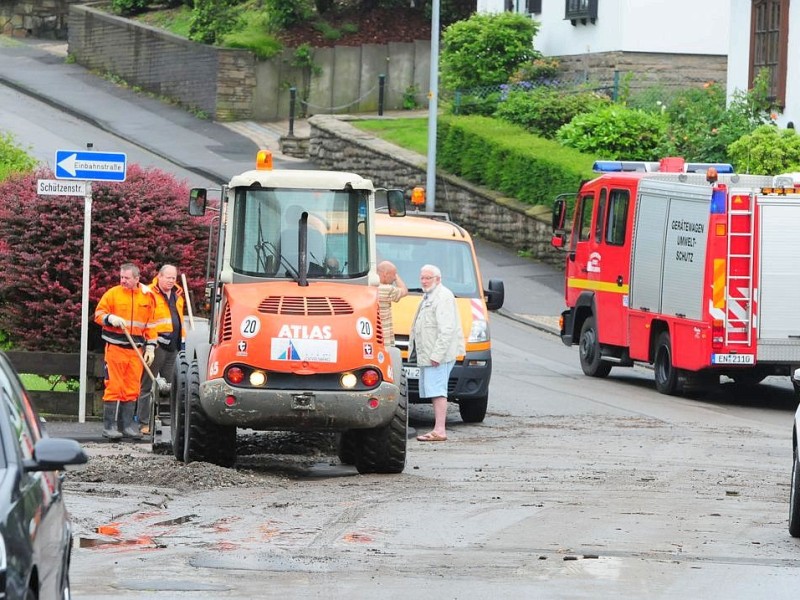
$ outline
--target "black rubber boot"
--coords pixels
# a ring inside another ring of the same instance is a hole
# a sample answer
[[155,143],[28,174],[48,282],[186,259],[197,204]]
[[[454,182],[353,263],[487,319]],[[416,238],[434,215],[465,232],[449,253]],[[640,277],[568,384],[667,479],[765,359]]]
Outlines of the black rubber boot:
[[138,424],[134,422],[134,416],[136,408],[136,402],[120,402],[120,414],[122,425],[122,435],[127,438],[137,439],[141,439],[142,435],[139,431]]
[[103,423],[103,429],[102,436],[113,441],[122,438],[123,434],[118,431],[116,420],[116,414],[117,402],[104,402]]

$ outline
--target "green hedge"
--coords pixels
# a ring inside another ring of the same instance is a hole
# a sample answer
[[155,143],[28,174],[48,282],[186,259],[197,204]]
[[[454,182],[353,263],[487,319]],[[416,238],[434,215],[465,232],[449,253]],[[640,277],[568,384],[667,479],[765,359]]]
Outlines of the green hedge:
[[577,192],[580,182],[595,177],[592,168],[595,157],[565,147],[556,142],[534,136],[521,127],[490,118],[478,116],[442,116],[437,122],[437,165],[444,170],[477,184],[482,185],[531,205],[551,206],[556,196],[566,192]]

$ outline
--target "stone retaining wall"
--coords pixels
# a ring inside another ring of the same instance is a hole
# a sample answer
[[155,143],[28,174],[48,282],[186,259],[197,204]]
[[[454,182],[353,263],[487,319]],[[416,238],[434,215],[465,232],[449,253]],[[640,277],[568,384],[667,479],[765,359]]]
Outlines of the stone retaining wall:
[[670,54],[638,52],[626,52],[616,51],[557,57],[560,61],[560,70],[565,80],[574,81],[582,77],[589,81],[595,81],[613,88],[615,73],[619,73],[617,84],[621,87],[627,87],[632,91],[641,91],[655,86],[662,89],[667,93],[690,87],[699,87],[708,82],[718,82],[725,89],[727,78],[727,56]]
[[[551,247],[551,211],[547,207],[526,205],[516,200],[442,172],[437,172],[435,210],[448,212],[453,220],[467,229],[472,235],[501,244],[507,248],[528,253],[538,260],[563,267],[564,255]],[[427,160],[424,156],[398,147],[354,127],[349,122],[360,118],[352,116],[316,115],[310,118],[309,158],[318,168],[354,172],[370,179],[379,187],[409,189],[426,184]]]
[[67,24],[69,5],[82,0],[0,0],[0,33],[14,37],[23,37],[32,36],[38,38],[63,40],[67,38]]

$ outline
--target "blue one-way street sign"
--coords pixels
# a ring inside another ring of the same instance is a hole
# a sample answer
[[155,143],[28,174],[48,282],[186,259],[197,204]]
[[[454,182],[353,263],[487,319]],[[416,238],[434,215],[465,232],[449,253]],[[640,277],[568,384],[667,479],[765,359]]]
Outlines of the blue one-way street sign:
[[75,179],[95,181],[109,181],[120,182],[125,180],[126,174],[126,153],[57,150],[55,162],[56,166],[55,175],[56,179]]

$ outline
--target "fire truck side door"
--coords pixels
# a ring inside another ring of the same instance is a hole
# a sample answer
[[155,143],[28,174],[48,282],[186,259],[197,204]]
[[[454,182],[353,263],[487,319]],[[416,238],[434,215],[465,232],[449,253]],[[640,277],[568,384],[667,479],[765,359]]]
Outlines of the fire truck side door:
[[631,194],[629,189],[610,187],[601,191],[601,200],[598,204],[598,219],[596,230],[594,257],[592,264],[596,271],[593,275],[597,280],[596,304],[598,312],[598,333],[600,342],[604,344],[623,346],[628,345],[627,324],[628,296],[630,271],[629,264],[631,221]]
[[570,253],[567,265],[567,306],[575,306],[578,296],[587,289],[587,267],[593,241],[593,217],[595,196],[593,191],[581,193],[576,204],[572,233],[570,241]]

